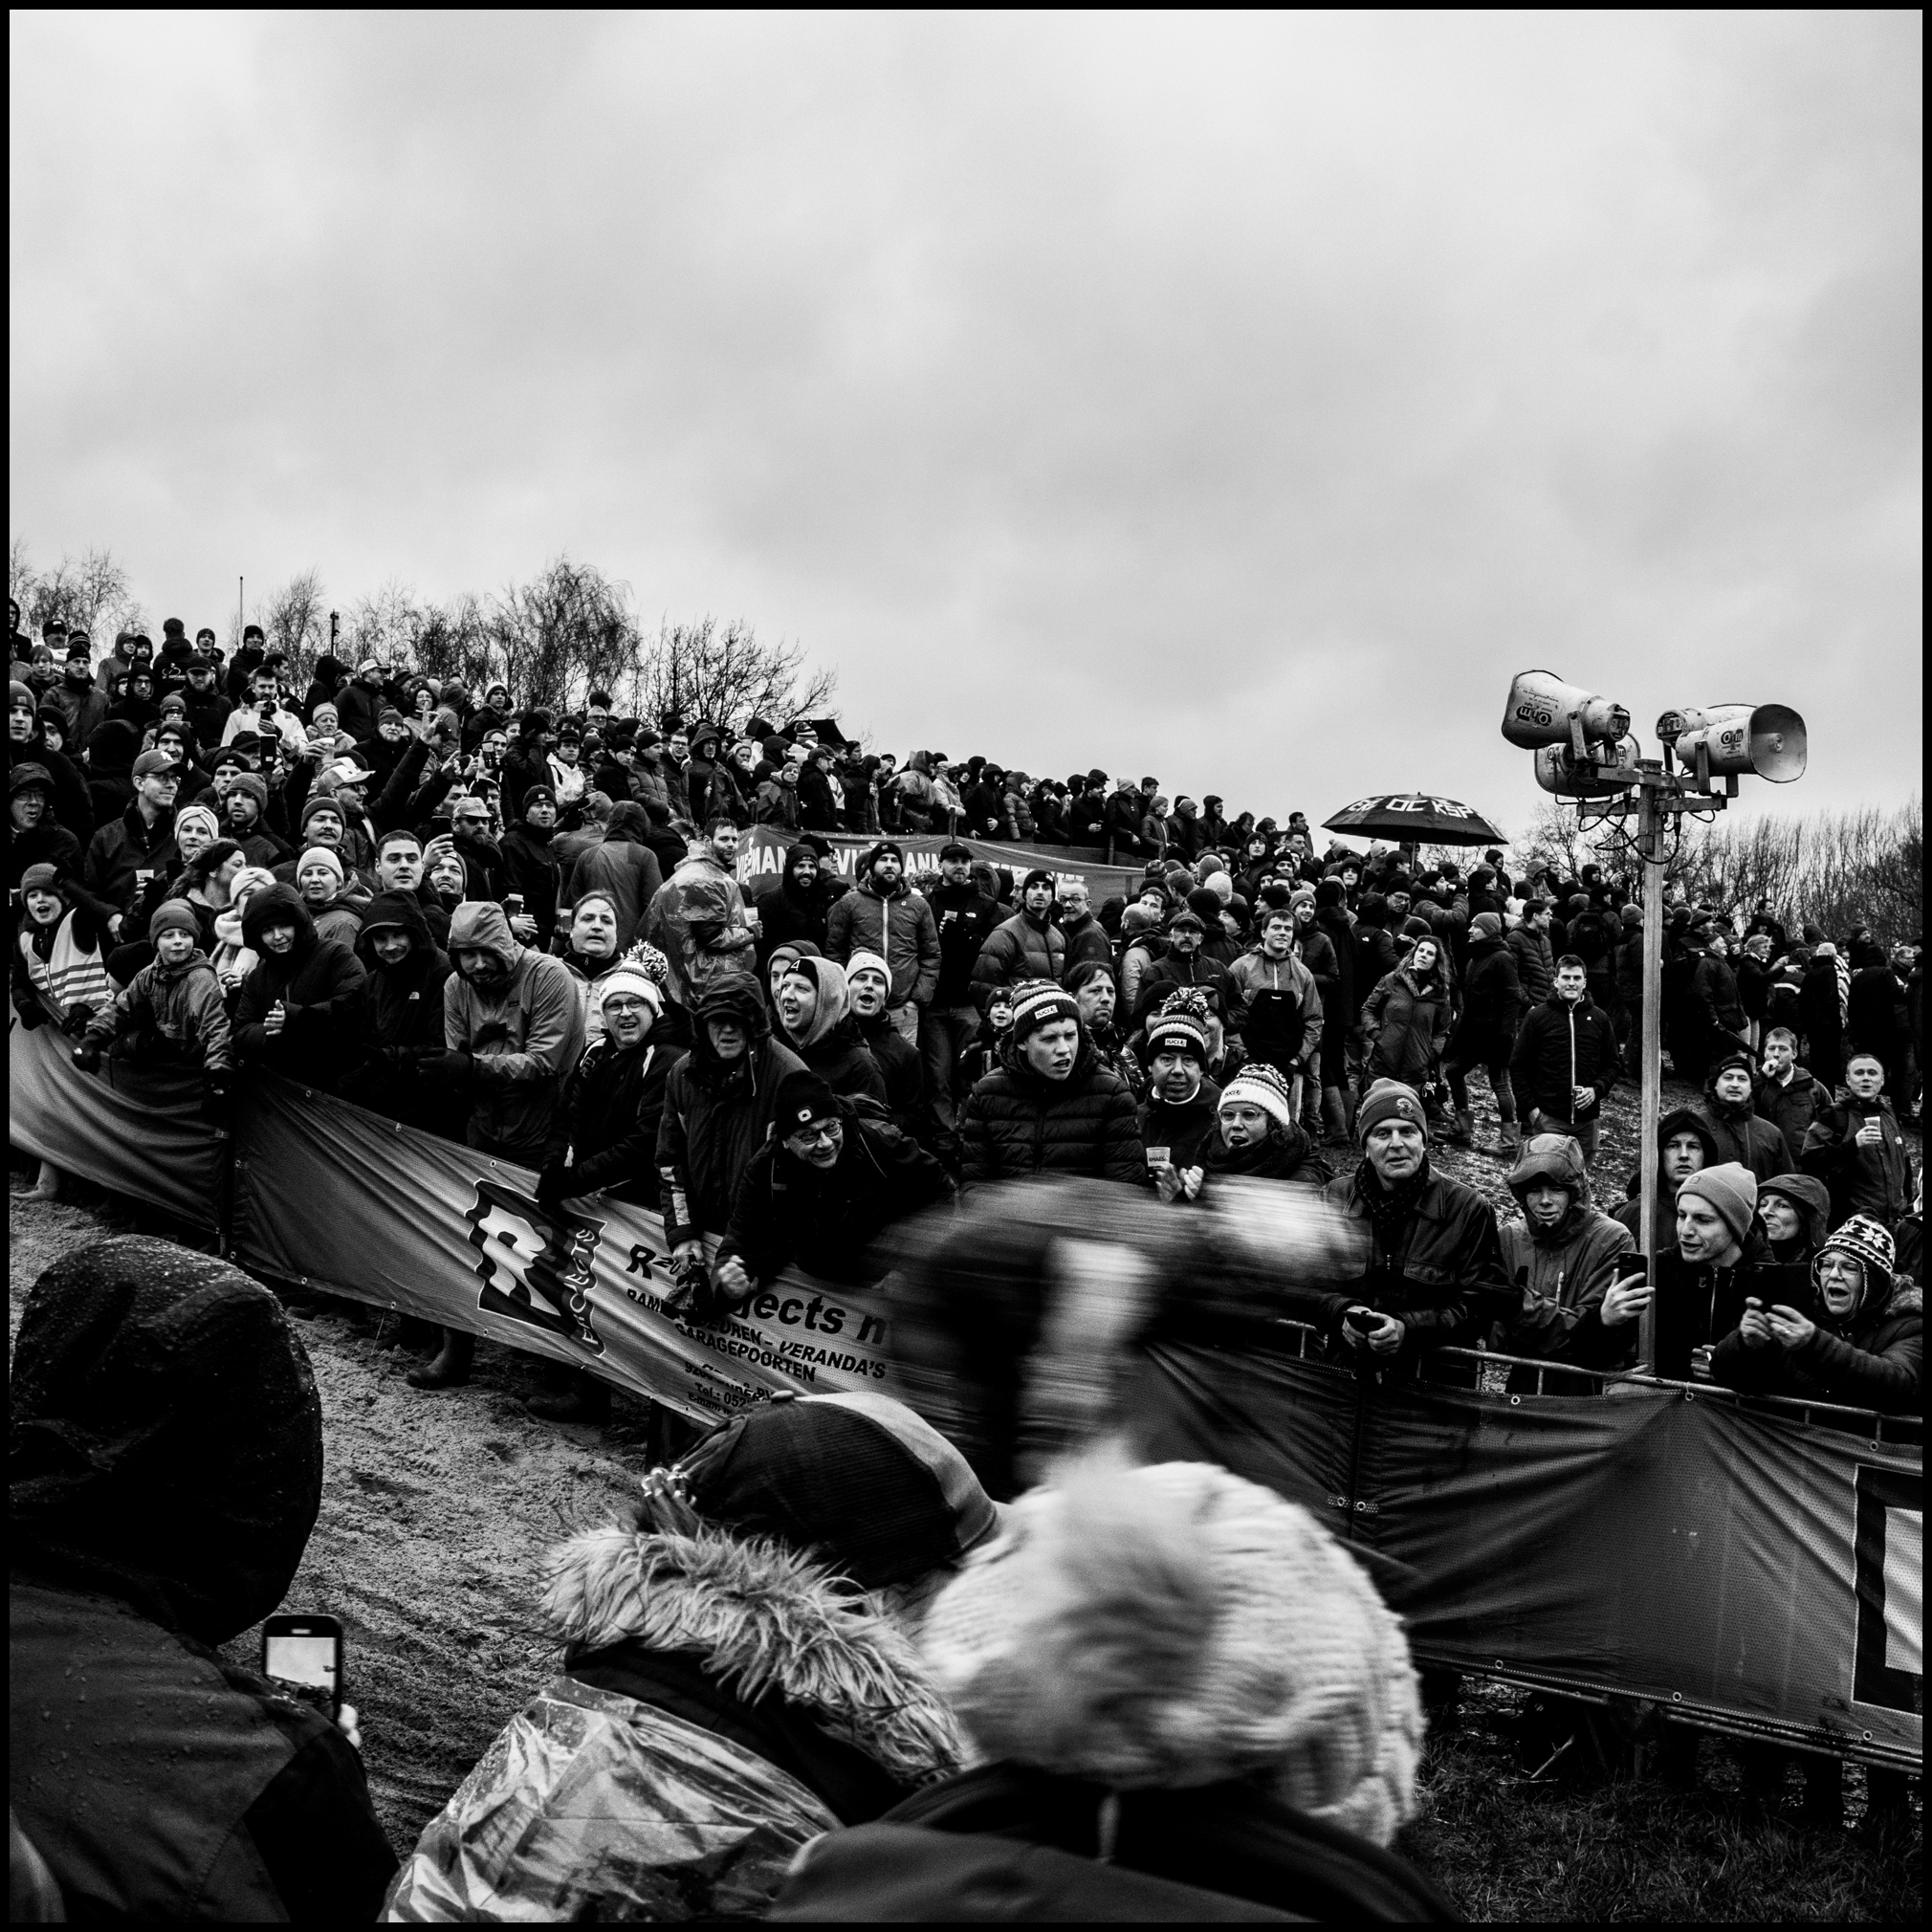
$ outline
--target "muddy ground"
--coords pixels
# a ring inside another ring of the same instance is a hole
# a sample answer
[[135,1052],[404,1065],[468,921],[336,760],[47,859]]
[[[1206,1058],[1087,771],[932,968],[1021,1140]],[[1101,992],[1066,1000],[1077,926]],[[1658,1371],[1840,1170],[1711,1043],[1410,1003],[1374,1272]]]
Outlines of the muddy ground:
[[[470,1387],[429,1394],[407,1388],[403,1374],[421,1356],[404,1346],[396,1316],[318,1298],[291,1304],[314,1367],[325,1415],[326,1478],[319,1520],[284,1608],[336,1614],[347,1629],[349,1695],[362,1713],[365,1756],[378,1812],[399,1851],[406,1850],[510,1715],[550,1675],[557,1656],[529,1621],[538,1556],[560,1534],[615,1512],[645,1461],[645,1406],[619,1395],[608,1428],[559,1426],[530,1416],[520,1399],[544,1387],[542,1366],[504,1349],[481,1344]],[[1577,1855],[1520,1858],[1526,1817],[1499,1810],[1496,1766],[1470,1756],[1484,1735],[1432,1746],[1432,1811],[1413,1847],[1475,1917],[1606,1917],[1607,1894],[1636,1904],[1645,1888],[1587,1872]],[[1830,1858],[1831,1899],[1799,1901],[1767,1865],[1761,1891],[1728,1825],[1688,1866],[1636,1917],[1911,1917],[1918,1893],[1891,1860]],[[71,1203],[10,1203],[11,1323],[40,1270],[76,1244],[106,1232],[166,1232],[143,1211],[77,1183]],[[1635,1107],[1614,1106],[1596,1170],[1600,1197],[1615,1198],[1636,1159]],[[1438,1149],[1438,1163],[1509,1210],[1503,1165],[1492,1156]],[[1577,1844],[1630,1829],[1588,1809],[1559,1826]],[[1495,1116],[1480,1076],[1472,1082],[1481,1144],[1494,1145]],[[1472,1719],[1492,1702],[1500,1723],[1514,1694],[1498,1691],[1478,1698]],[[252,1631],[232,1645],[236,1657],[255,1661],[259,1637]],[[1679,1828],[1665,1820],[1652,1833],[1666,1842]],[[1666,1108],[1689,1092],[1667,1087]]]

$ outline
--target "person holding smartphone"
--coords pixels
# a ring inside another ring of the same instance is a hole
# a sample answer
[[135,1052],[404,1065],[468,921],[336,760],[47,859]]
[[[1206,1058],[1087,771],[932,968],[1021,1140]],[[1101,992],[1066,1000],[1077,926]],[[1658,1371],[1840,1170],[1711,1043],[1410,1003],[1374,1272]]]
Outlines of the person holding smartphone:
[[70,1919],[361,1921],[373,1920],[397,1861],[374,1814],[347,1705],[339,1720],[215,1652],[276,1610],[296,1574],[320,1503],[323,1438],[318,1387],[276,1298],[230,1264],[154,1239],[120,1237],[82,1245],[41,1274],[23,1311],[11,1372],[10,1713],[15,1818],[53,1874]]

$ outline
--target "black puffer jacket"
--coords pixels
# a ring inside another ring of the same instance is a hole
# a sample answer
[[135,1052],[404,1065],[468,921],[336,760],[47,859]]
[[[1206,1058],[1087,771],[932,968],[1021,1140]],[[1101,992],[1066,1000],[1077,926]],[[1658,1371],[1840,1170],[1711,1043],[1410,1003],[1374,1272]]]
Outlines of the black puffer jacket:
[[1353,1175],[1328,1183],[1323,1197],[1354,1225],[1368,1262],[1363,1275],[1350,1291],[1292,1288],[1284,1297],[1284,1312],[1338,1338],[1347,1308],[1360,1304],[1399,1318],[1405,1325],[1402,1354],[1447,1346],[1470,1346],[1514,1306],[1515,1295],[1505,1271],[1494,1211],[1476,1190],[1423,1167],[1399,1218],[1376,1214],[1382,1186],[1366,1159]]
[[[243,982],[235,1014],[234,1042],[242,1062],[332,1092],[350,1065],[356,1050],[365,971],[348,945],[319,938],[299,896],[287,885],[275,885],[250,895],[243,912],[243,934],[259,960]],[[269,923],[293,923],[296,933],[292,951],[280,956],[264,952],[260,934]],[[266,1030],[267,1015],[277,1002],[284,1004],[285,1021],[278,1035]]]
[[1464,1007],[1450,1050],[1452,1057],[1468,1061],[1482,1058],[1483,1049],[1508,1049],[1514,1042],[1524,1003],[1515,956],[1501,934],[1495,937],[1472,936],[1469,946],[1469,966],[1464,991]]
[[[1615,1084],[1622,1066],[1612,1022],[1602,1008],[1587,997],[1573,1006],[1553,993],[1543,1004],[1531,1010],[1519,1029],[1509,1065],[1519,1106],[1536,1108],[1553,1119],[1566,1122],[1594,1116]],[[1573,1107],[1572,1087],[1591,1087],[1596,1098],[1579,1113]]]
[[1132,1095],[1121,1077],[1100,1066],[1084,1029],[1073,1069],[1064,1082],[1051,1082],[1033,1070],[1010,1040],[1002,1053],[1000,1065],[977,1084],[966,1102],[960,1125],[964,1181],[977,1184],[1044,1173],[1088,1175],[1135,1184],[1144,1180],[1145,1159]]

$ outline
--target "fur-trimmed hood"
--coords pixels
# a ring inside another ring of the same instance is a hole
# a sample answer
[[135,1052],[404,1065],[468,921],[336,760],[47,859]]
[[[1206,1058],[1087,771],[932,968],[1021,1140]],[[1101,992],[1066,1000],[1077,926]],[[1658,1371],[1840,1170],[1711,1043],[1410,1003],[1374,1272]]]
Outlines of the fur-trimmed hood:
[[692,1654],[727,1688],[750,1701],[773,1689],[807,1711],[823,1733],[863,1752],[900,1784],[918,1785],[953,1773],[966,1759],[955,1719],[908,1638],[884,1615],[876,1599],[834,1572],[766,1539],[743,1538],[706,1528],[692,1536],[627,1530],[613,1526],[578,1534],[548,1552],[539,1618],[552,1635],[576,1649],[600,1649],[628,1638],[653,1650]]

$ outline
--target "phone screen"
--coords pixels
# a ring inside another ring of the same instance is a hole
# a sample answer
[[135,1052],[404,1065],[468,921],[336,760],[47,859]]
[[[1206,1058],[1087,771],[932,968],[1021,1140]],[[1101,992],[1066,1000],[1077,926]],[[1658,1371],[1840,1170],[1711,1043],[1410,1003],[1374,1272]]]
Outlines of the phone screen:
[[318,1704],[334,1714],[340,1700],[338,1636],[331,1635],[301,1635],[270,1632],[264,1637],[264,1675],[289,1686],[298,1694],[308,1693],[304,1701]]

